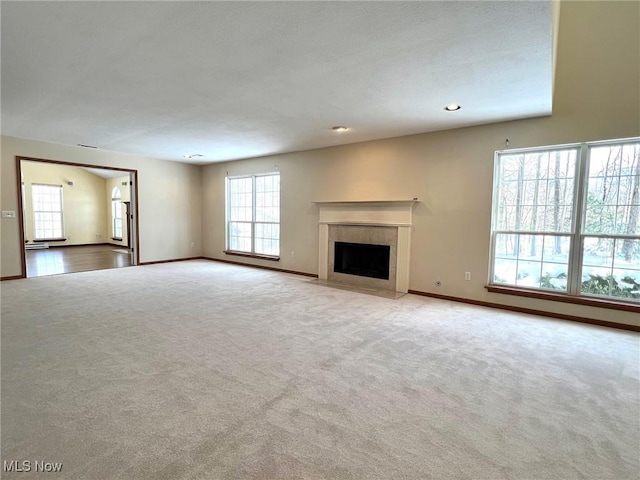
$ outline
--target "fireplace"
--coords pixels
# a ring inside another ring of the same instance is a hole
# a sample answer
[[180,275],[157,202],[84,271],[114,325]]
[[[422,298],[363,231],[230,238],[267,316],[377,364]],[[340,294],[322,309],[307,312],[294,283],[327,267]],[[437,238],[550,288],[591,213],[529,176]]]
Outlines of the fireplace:
[[367,277],[389,280],[390,245],[379,245],[345,242],[340,242],[336,241],[334,244],[334,272]]
[[[412,223],[412,208],[418,199],[406,200],[315,202],[319,210],[319,247],[318,278],[322,280],[359,287],[407,293],[409,284],[410,242]],[[381,263],[386,267],[370,267],[374,263]],[[353,245],[358,245],[359,253],[352,252]],[[347,258],[345,261],[345,247]]]

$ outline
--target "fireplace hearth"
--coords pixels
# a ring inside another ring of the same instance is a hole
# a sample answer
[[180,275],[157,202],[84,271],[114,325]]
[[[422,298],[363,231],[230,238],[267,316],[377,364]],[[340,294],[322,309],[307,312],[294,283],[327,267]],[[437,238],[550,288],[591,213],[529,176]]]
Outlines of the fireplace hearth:
[[335,251],[334,256],[334,272],[380,279],[389,280],[389,273],[391,245],[379,245],[336,241],[334,244]]

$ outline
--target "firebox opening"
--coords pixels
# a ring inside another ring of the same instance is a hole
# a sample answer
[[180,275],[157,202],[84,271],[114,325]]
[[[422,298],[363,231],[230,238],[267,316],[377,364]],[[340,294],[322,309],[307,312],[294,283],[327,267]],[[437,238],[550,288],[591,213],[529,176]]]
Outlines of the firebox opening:
[[340,242],[336,241],[334,255],[334,272],[389,280],[390,262],[390,245],[380,245]]

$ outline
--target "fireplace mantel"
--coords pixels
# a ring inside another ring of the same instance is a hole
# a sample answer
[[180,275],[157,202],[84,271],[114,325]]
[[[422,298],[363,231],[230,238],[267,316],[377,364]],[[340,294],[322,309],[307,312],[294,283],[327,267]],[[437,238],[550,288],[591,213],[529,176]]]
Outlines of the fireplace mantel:
[[337,204],[335,205],[350,204],[382,204],[380,205],[389,204],[403,204],[412,205],[418,201],[417,197],[412,199],[402,200],[357,200],[349,201],[345,200],[341,201],[319,201],[311,202],[320,205]]
[[319,278],[326,280],[329,274],[330,252],[329,228],[335,225],[344,225],[380,227],[395,227],[397,231],[397,247],[395,285],[391,285],[395,291],[404,293],[408,291],[410,257],[410,243],[413,205],[419,201],[415,198],[407,200],[373,200],[351,201],[324,201],[312,202],[318,206],[319,212]]
[[318,206],[319,212],[319,223],[322,224],[386,225],[399,226],[408,226],[412,225],[412,209],[414,204],[418,202],[417,198],[407,200],[373,200],[351,201],[324,201],[312,202]]

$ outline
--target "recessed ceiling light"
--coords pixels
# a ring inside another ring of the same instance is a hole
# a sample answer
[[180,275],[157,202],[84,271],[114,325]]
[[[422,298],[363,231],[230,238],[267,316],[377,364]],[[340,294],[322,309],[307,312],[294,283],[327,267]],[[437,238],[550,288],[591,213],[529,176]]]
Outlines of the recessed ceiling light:
[[204,155],[202,154],[187,154],[183,155],[183,158],[187,159],[191,159],[204,157]]
[[456,111],[461,109],[462,108],[459,104],[453,103],[446,105],[444,108],[445,111]]
[[336,126],[332,127],[332,130],[338,132],[343,132],[348,130],[348,128],[344,126]]

